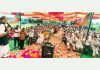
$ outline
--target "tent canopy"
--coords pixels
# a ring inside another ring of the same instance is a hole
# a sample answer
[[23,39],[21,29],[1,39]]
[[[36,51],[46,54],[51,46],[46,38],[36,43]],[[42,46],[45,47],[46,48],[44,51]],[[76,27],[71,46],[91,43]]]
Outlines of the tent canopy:
[[[29,12],[22,13],[24,12],[21,12],[21,16],[30,17],[44,20],[50,20],[63,21],[68,21],[66,20],[70,21],[74,21],[79,19],[79,20],[84,18],[88,13],[89,12],[33,12],[29,13],[31,12],[27,13]],[[99,19],[100,17],[100,13],[96,13],[95,11],[93,18],[94,19]],[[10,12],[12,13],[6,12],[0,12],[0,14],[8,14],[15,15],[19,12]]]

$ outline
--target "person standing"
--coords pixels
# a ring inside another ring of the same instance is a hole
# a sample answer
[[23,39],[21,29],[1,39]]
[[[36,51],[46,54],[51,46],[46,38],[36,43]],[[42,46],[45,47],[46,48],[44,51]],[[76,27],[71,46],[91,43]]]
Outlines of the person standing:
[[34,34],[34,30],[31,28],[30,27],[29,34],[29,45],[32,45],[33,41],[32,39],[33,39]]
[[17,42],[19,47],[19,39],[20,31],[17,26],[14,31],[14,48],[18,47],[16,46],[18,45],[16,44]]
[[26,40],[27,33],[26,33],[24,28],[23,28],[20,33],[20,38],[19,36],[20,44],[19,42],[20,50],[23,50],[24,44],[25,38]]
[[10,32],[10,29],[8,27],[7,30],[5,25],[7,21],[7,18],[4,16],[3,15],[0,19],[0,58],[4,58],[9,56],[10,49],[9,44],[9,40],[8,36]]

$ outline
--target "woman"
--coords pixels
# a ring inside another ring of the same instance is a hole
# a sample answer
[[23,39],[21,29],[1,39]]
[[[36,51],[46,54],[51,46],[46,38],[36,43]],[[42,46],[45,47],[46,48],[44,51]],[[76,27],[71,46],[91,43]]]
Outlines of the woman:
[[20,33],[20,38],[19,36],[20,44],[20,50],[23,50],[24,44],[24,42],[26,38],[27,33],[26,33],[24,28],[23,28]]

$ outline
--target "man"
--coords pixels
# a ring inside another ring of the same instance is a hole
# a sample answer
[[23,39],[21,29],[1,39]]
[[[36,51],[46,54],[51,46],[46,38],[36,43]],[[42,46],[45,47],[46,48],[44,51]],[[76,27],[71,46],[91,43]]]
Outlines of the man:
[[20,44],[20,50],[23,50],[24,46],[24,42],[26,38],[27,33],[25,32],[25,28],[23,28],[20,33],[19,39],[20,41],[19,46]]
[[29,45],[32,45],[33,41],[34,31],[31,27],[29,30],[30,30],[29,33]]
[[19,47],[19,41],[20,31],[17,25],[14,32],[14,48],[17,48],[17,44],[16,44],[17,42]]
[[93,50],[93,56],[95,56],[99,55],[99,51],[98,53],[99,49],[99,42],[97,38],[97,36],[93,36],[92,40],[91,41],[91,46]]
[[8,35],[10,31],[10,29],[8,27],[7,29],[5,25],[7,21],[7,18],[4,16],[3,15],[0,19],[0,58],[5,57],[7,57],[8,56],[10,51],[9,44]]

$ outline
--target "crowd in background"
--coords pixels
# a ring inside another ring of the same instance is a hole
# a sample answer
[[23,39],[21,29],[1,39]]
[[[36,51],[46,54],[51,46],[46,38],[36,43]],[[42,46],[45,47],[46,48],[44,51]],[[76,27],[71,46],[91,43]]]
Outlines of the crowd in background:
[[87,34],[87,28],[79,27],[78,28],[73,26],[69,26],[64,29],[65,31],[64,36],[65,36],[67,41],[65,42],[64,42],[67,47],[68,51],[69,50],[77,51],[82,53],[86,53],[86,51],[85,47],[88,46],[89,49],[87,49],[89,53],[93,56],[98,55],[99,57],[100,53],[100,33],[97,33],[93,31],[89,31]]
[[28,45],[32,45],[34,43],[38,44],[42,44],[44,42],[49,41],[51,35],[52,36],[54,32],[55,34],[58,30],[59,29],[58,26],[50,24],[48,25],[41,25],[41,24],[37,26],[33,26],[20,29],[20,28],[21,27],[17,26],[13,28],[12,27],[12,31],[9,35],[9,39],[10,38],[14,40],[14,48],[19,48],[21,51],[24,47],[24,42],[27,42]]
[[[67,26],[61,25],[49,24],[45,25],[41,24],[40,25],[28,27],[26,28],[24,28],[20,30],[20,27],[18,26],[17,25],[14,29],[13,27],[14,34],[13,32],[14,36],[14,47],[17,48],[15,47],[20,47],[20,51],[21,50],[24,48],[24,44],[25,40],[28,44],[28,45],[32,45],[33,43],[40,44],[40,45],[45,42],[49,41],[50,37],[52,36],[60,30],[60,28],[63,28],[64,34],[62,36],[62,41],[65,45],[66,46],[66,50],[72,51],[76,51],[82,53],[83,53],[84,47],[84,46],[88,46],[86,45],[90,46],[90,50],[87,50],[92,53],[90,54],[94,56],[96,55],[100,55],[100,33],[97,33],[93,31],[90,31],[87,35],[87,28],[83,27]],[[18,43],[18,46],[16,46],[16,43]]]

